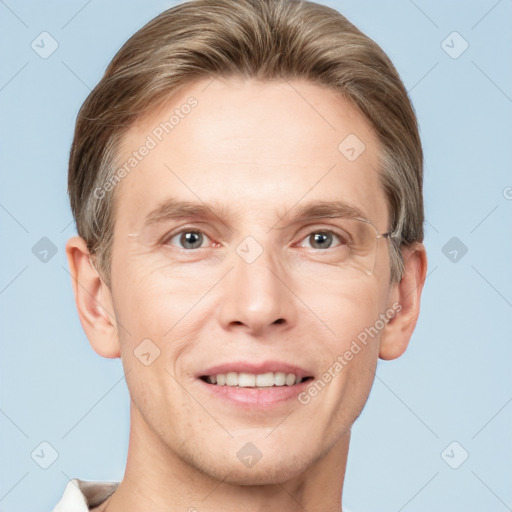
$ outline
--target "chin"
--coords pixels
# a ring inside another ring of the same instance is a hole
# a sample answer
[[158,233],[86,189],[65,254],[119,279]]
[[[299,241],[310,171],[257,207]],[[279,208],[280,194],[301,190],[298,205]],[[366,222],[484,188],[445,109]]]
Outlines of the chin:
[[247,465],[240,461],[235,452],[234,457],[226,456],[229,449],[225,449],[222,456],[212,453],[206,455],[204,452],[200,455],[196,452],[187,457],[188,463],[205,475],[229,485],[240,486],[282,484],[300,476],[312,466],[319,457],[315,457],[311,454],[299,454],[273,453],[269,458],[262,455],[260,459],[251,466]]
[[[283,484],[302,475],[308,468],[310,464],[296,456],[291,459],[285,460],[268,460],[265,464],[261,461],[252,468],[239,472],[237,476],[235,471],[232,476],[234,476],[233,480],[239,485],[260,485]],[[258,464],[263,464],[258,468]]]

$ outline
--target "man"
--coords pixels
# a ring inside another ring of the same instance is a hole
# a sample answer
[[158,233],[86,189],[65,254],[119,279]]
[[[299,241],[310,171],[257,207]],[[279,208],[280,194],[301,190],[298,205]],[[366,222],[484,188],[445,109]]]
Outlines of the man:
[[422,150],[414,112],[397,72],[382,50],[336,11],[314,3],[290,0],[196,0],[169,9],[142,28],[121,48],[79,112],[70,158],[69,191],[79,236],[69,239],[66,248],[80,321],[95,352],[106,358],[121,357],[130,396],[130,437],[125,475],[121,483],[71,480],[54,511],[257,511],[340,510],[351,428],[365,404],[373,382],[377,360],[398,358],[405,350],[416,324],[427,264],[423,241]]

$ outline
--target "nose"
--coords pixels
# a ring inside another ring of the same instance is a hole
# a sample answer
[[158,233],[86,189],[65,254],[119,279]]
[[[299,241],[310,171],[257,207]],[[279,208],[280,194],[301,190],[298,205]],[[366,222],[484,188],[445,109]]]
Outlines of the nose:
[[235,252],[233,256],[233,263],[234,267],[223,283],[223,292],[221,300],[220,318],[223,328],[228,330],[239,329],[255,336],[263,336],[277,330],[282,331],[290,328],[295,322],[296,309],[295,298],[290,286],[287,282],[285,268],[270,251],[265,248],[255,261],[249,262]]

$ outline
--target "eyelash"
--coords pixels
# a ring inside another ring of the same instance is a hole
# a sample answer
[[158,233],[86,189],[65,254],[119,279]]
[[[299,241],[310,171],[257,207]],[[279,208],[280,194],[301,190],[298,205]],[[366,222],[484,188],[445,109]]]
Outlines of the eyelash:
[[[191,226],[183,228],[178,231],[171,234],[165,236],[162,242],[163,245],[171,245],[169,242],[175,237],[184,233],[190,232],[201,233],[209,239],[212,239],[200,229]],[[340,245],[343,245],[343,241],[346,237],[332,228],[327,229],[317,228],[318,229],[313,229],[300,239],[300,242],[302,242],[313,234],[320,233],[326,234],[333,235],[339,239],[341,243]],[[207,247],[200,247],[192,249],[186,249],[182,247],[177,248],[181,250],[187,252],[193,252],[199,249],[209,248]],[[333,247],[329,247],[326,249],[319,249],[311,248],[311,249],[320,251],[325,252],[338,246]]]

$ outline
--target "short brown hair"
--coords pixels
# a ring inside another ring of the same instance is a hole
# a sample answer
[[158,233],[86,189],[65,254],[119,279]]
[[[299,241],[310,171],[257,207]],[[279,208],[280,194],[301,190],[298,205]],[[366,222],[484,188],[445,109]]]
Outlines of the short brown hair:
[[356,106],[375,130],[382,147],[379,154],[381,183],[387,198],[391,230],[399,232],[399,237],[390,243],[391,281],[400,281],[404,266],[400,247],[423,241],[423,154],[415,113],[405,88],[394,66],[381,48],[334,9],[313,2],[300,0],[193,0],[164,11],[134,34],[116,54],[101,80],[87,98],[78,114],[69,162],[68,191],[78,234],[85,239],[102,277],[110,287],[111,244],[113,240],[115,195],[113,191],[101,198],[93,192],[113,177],[116,167],[116,152],[127,129],[147,111],[193,80],[217,76],[251,78],[267,81],[283,79],[305,79],[339,92]]

